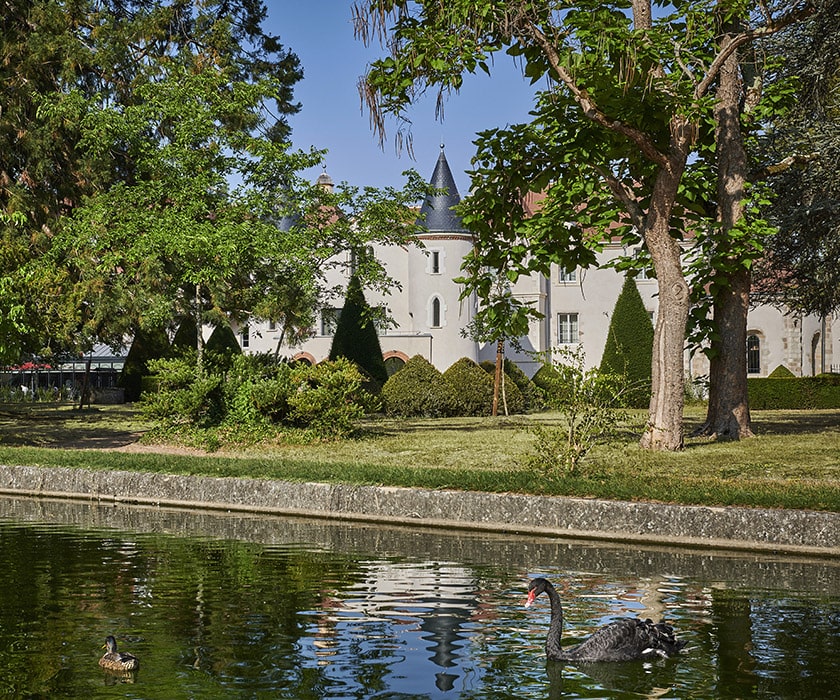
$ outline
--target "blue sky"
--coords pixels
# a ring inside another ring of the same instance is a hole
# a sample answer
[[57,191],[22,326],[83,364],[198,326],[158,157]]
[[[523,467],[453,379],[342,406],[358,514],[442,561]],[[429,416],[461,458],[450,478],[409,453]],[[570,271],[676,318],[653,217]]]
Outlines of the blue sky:
[[[527,121],[532,102],[533,89],[523,77],[511,58],[503,55],[497,58],[492,77],[482,74],[468,77],[461,92],[451,95],[445,105],[443,122],[435,119],[435,96],[432,90],[411,111],[415,161],[405,153],[396,154],[393,138],[396,124],[389,122],[389,141],[382,148],[370,127],[368,114],[361,111],[357,83],[370,62],[385,53],[378,44],[368,48],[355,39],[351,19],[351,0],[266,0],[268,15],[265,25],[266,30],[279,36],[282,43],[299,56],[305,76],[295,89],[296,99],[303,104],[301,112],[291,118],[294,147],[307,149],[311,146],[328,149],[325,168],[335,182],[345,181],[356,186],[401,186],[404,181],[401,172],[413,167],[427,180],[431,175],[442,143],[461,196],[469,191],[469,177],[465,174],[475,150],[473,142],[477,131]],[[317,170],[312,173],[312,180],[321,172]]]

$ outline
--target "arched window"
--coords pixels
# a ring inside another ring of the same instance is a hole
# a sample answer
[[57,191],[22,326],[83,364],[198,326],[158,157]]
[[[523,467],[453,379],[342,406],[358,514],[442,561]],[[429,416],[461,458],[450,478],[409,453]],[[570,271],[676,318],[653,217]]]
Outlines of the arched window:
[[430,326],[434,328],[438,328],[442,326],[442,305],[439,297],[434,297],[431,302]]
[[404,366],[406,362],[401,356],[393,355],[384,359],[384,362],[388,377],[392,376]]
[[747,344],[746,348],[747,356],[747,370],[748,374],[759,374],[761,371],[760,343],[758,335],[750,334],[747,338]]

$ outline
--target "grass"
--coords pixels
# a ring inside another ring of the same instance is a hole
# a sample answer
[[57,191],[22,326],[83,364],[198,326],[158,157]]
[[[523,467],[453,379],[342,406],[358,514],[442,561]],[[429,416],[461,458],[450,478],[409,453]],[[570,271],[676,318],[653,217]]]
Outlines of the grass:
[[[149,427],[131,406],[104,406],[78,411],[66,406],[32,404],[0,406],[0,463],[103,469],[122,469],[172,473],[401,486],[547,494],[712,505],[735,505],[840,511],[840,411],[757,411],[753,413],[754,439],[720,444],[688,437],[685,450],[679,453],[657,453],[639,449],[635,437],[645,415],[636,414],[624,437],[599,446],[590,453],[578,475],[545,475],[524,466],[533,439],[527,429],[533,420],[550,424],[558,419],[554,414],[496,419],[468,418],[432,420],[366,419],[359,438],[341,442],[304,445],[271,444],[205,454],[164,445],[137,446]],[[686,435],[700,423],[703,409],[689,408],[686,413]]]

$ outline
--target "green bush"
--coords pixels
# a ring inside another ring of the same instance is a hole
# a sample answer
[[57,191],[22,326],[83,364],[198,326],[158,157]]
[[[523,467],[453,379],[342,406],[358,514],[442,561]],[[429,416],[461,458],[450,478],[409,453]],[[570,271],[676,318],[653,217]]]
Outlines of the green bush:
[[754,409],[825,409],[840,408],[840,375],[822,375],[817,377],[785,378],[749,378],[747,382],[750,407]]
[[378,393],[388,378],[377,330],[375,326],[372,311],[366,300],[358,277],[353,275],[348,284],[345,301],[338,320],[329,355],[331,362],[343,357],[356,363],[369,379],[367,385],[371,393]]
[[767,376],[770,378],[775,378],[779,379],[788,378],[795,378],[796,375],[789,369],[783,365],[779,365]]
[[348,436],[354,430],[354,421],[363,416],[366,411],[378,406],[378,402],[369,394],[362,389],[363,375],[355,364],[345,358],[339,358],[333,362],[323,362],[315,366],[299,365],[288,374],[292,389],[287,398],[289,409],[289,420],[294,426],[311,430],[318,438],[338,438]]
[[394,374],[390,377],[383,387],[380,395],[386,414],[392,416],[415,417],[442,417],[454,415],[456,403],[453,389],[449,383],[435,367],[420,355],[416,355]]
[[[500,388],[497,411],[498,415],[507,415],[522,414],[527,412],[526,401],[520,388],[507,371],[508,364],[506,359],[504,365],[505,370],[502,376],[502,385]],[[495,364],[490,361],[483,361],[478,365],[482,370],[486,372],[491,381],[491,388],[495,380]],[[527,381],[527,376],[523,375]]]
[[208,368],[214,368],[221,371],[226,371],[231,367],[234,357],[243,354],[240,345],[231,327],[226,321],[216,326],[207,341],[204,349]]
[[535,374],[532,380],[534,384],[542,393],[543,398],[546,405],[554,407],[563,403],[570,390],[563,376],[555,365],[549,361],[543,364]]
[[289,414],[288,395],[291,390],[289,376],[291,369],[288,364],[276,360],[273,355],[267,354],[247,355],[241,354],[232,358],[231,367],[227,374],[226,389],[227,411],[226,422],[255,425],[266,424],[282,424]]
[[[511,382],[517,387],[522,397],[524,413],[539,411],[545,409],[545,398],[544,393],[519,367],[515,362],[505,358],[503,366],[506,377],[506,391]],[[495,377],[495,363],[488,360],[480,362],[481,367],[493,377]]]
[[346,436],[354,430],[353,422],[366,412],[378,408],[377,400],[361,389],[363,378],[356,365],[343,358],[311,367],[305,364],[292,367],[267,356],[237,356],[232,358],[232,365],[228,373],[210,372],[196,377],[195,352],[188,352],[182,357],[151,362],[155,390],[144,394],[141,406],[145,415],[158,421],[160,427],[171,433],[176,427],[195,438],[195,431],[205,431],[200,440],[204,445],[217,444],[227,436],[239,442],[261,439],[280,429],[304,430],[311,439],[332,439]]
[[182,319],[174,336],[171,343],[169,352],[171,356],[183,354],[184,352],[195,351],[197,347],[197,328],[194,318],[187,316]]
[[196,377],[195,356],[188,352],[182,357],[161,359],[150,361],[149,366],[157,380],[157,391],[141,395],[141,407],[143,415],[157,420],[166,426],[187,425],[202,428],[217,424],[225,416],[224,383],[222,376],[210,375]]
[[466,416],[490,416],[492,411],[493,391],[493,379],[473,361],[467,358],[461,358],[450,366],[443,374],[444,379],[448,380],[455,392],[456,400],[456,414]]
[[611,319],[600,368],[600,373],[626,377],[628,389],[625,399],[629,407],[644,407],[649,404],[651,392],[652,348],[654,330],[649,314],[645,308],[634,279],[628,276],[625,280],[622,290],[616,302]]

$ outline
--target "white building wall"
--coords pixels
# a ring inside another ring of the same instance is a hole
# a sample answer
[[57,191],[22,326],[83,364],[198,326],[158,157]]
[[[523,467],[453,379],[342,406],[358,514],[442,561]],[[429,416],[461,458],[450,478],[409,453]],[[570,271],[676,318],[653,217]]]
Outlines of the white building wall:
[[[473,249],[469,233],[436,231],[425,232],[419,239],[423,246],[378,246],[373,250],[391,277],[399,281],[401,288],[384,295],[366,291],[366,299],[371,306],[384,305],[396,324],[379,335],[384,358],[397,357],[404,361],[419,354],[443,371],[464,356],[476,361],[495,360],[495,344],[479,345],[461,333],[475,316],[476,299],[460,300],[461,288],[453,279],[460,276],[462,259]],[[505,353],[531,377],[553,349],[563,345],[558,334],[561,316],[576,315],[578,332],[571,345],[584,347],[587,368],[600,365],[614,306],[623,286],[623,273],[603,267],[575,271],[573,279],[562,279],[560,269],[554,265],[549,279],[539,275],[519,279],[511,291],[522,301],[530,302],[544,317],[532,323],[528,336],[520,339],[521,351],[509,345]],[[837,313],[823,322],[818,317],[787,315],[771,306],[760,306],[749,311],[748,334],[759,338],[760,370],[749,376],[766,376],[781,365],[800,377],[833,370],[840,371],[840,333],[831,332]],[[328,357],[333,335],[323,335],[319,318],[310,337],[298,347],[282,347],[281,356],[319,362]],[[246,352],[275,352],[279,332],[270,330],[268,322],[254,322],[248,332]],[[654,324],[658,307],[658,287],[655,279],[636,278],[637,287]],[[708,375],[708,362],[701,352],[691,357],[686,353],[686,374],[694,378]],[[600,265],[625,252],[619,245],[608,246],[597,256]],[[347,272],[336,270],[330,273],[329,283],[345,288]],[[325,306],[341,308],[343,297],[325,301]],[[435,298],[439,303],[439,318],[434,317],[433,306]]]

